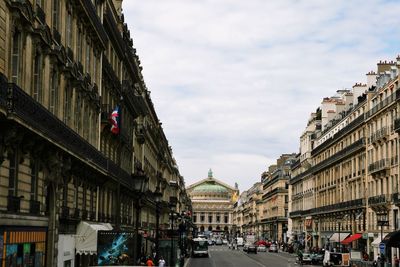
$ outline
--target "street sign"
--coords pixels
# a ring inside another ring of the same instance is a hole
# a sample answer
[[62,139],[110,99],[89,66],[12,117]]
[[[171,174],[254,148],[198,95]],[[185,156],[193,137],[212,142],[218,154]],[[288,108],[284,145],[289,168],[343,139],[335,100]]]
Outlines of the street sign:
[[384,243],[380,243],[379,246],[380,252],[383,253],[384,253],[385,248],[385,244]]

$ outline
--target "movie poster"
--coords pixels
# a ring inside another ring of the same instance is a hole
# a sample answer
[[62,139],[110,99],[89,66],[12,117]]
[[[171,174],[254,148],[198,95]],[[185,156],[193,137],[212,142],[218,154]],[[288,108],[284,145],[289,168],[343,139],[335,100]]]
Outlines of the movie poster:
[[98,231],[97,251],[98,259],[98,266],[112,265],[116,266],[123,265],[135,265],[133,261],[134,247],[134,232],[104,231]]

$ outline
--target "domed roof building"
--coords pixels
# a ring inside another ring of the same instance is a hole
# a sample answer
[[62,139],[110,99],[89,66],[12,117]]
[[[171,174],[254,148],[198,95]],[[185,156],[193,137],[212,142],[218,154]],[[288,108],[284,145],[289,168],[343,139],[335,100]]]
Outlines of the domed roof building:
[[237,200],[239,193],[238,186],[236,182],[234,187],[214,178],[211,168],[208,173],[208,177],[187,187],[187,191],[192,201],[193,213],[193,221],[196,225],[199,232],[203,233],[212,232],[216,233],[217,232],[227,234],[231,232],[232,224],[232,219],[233,205]]

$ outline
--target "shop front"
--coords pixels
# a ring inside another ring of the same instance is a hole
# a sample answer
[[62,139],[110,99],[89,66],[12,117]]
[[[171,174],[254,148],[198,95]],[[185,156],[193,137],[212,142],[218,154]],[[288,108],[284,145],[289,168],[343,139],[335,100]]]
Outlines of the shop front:
[[24,228],[14,227],[6,227],[4,228],[0,228],[0,247],[1,267],[8,267],[27,266],[40,267],[45,266],[46,250],[47,228],[37,227]]

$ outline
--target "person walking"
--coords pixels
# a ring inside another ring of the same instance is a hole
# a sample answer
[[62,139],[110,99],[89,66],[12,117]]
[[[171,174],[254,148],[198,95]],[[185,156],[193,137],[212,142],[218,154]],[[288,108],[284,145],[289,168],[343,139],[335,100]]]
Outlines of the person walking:
[[146,266],[154,266],[154,263],[150,257],[148,257],[148,259],[146,263]]
[[158,266],[161,267],[165,267],[166,263],[166,262],[161,255],[159,262],[158,261]]

